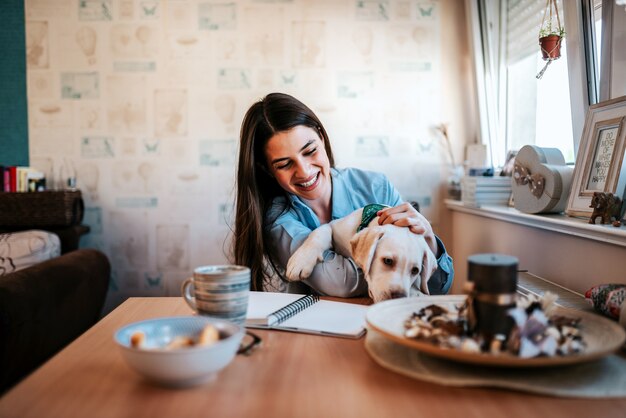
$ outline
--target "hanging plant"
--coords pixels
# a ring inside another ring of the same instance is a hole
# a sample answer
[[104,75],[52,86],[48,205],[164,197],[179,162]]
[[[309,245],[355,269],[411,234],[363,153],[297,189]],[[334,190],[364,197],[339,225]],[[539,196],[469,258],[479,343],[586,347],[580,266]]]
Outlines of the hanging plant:
[[537,76],[537,80],[541,78],[552,61],[560,58],[561,54],[560,50],[562,40],[565,35],[565,30],[561,24],[557,2],[556,0],[547,0],[539,33],[539,43],[543,59],[547,63]]

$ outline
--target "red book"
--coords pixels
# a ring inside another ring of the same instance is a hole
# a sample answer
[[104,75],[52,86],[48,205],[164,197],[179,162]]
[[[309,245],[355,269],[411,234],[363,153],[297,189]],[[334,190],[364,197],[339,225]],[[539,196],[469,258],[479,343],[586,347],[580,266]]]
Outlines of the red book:
[[17,168],[16,166],[13,166],[9,167],[9,191],[12,192],[16,192],[17,190]]

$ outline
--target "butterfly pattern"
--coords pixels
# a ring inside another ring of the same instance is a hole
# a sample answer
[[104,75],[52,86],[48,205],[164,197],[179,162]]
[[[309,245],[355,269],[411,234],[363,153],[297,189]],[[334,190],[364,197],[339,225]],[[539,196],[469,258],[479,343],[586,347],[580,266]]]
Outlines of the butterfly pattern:
[[149,288],[160,288],[162,284],[163,280],[163,274],[159,272],[153,273],[144,272],[144,284]]
[[159,4],[158,2],[143,2],[141,5],[142,10],[144,18],[157,17],[157,12]]

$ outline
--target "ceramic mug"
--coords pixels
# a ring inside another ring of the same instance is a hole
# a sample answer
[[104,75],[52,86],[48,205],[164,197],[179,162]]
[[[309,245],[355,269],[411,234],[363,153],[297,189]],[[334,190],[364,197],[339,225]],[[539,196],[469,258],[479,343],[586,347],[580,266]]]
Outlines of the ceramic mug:
[[224,319],[243,325],[246,318],[250,285],[250,269],[244,266],[230,265],[217,265],[213,266],[202,266],[194,269],[193,276],[185,280],[182,285],[182,296],[190,307],[200,315]]

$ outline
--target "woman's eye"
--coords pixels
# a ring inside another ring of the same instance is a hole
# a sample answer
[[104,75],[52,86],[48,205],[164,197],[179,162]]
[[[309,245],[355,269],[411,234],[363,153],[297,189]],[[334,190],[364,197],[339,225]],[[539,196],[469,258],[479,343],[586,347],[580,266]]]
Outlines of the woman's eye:
[[276,164],[275,169],[279,170],[288,168],[291,164],[291,162],[286,163],[281,165],[277,165]]
[[413,267],[411,270],[411,275],[418,275],[419,273],[419,268],[417,267]]
[[393,260],[390,258],[387,257],[383,258],[383,260],[384,264],[389,266],[393,265]]
[[313,154],[317,151],[317,148],[315,148],[310,150],[309,150],[305,152],[304,153],[305,156],[309,156]]

